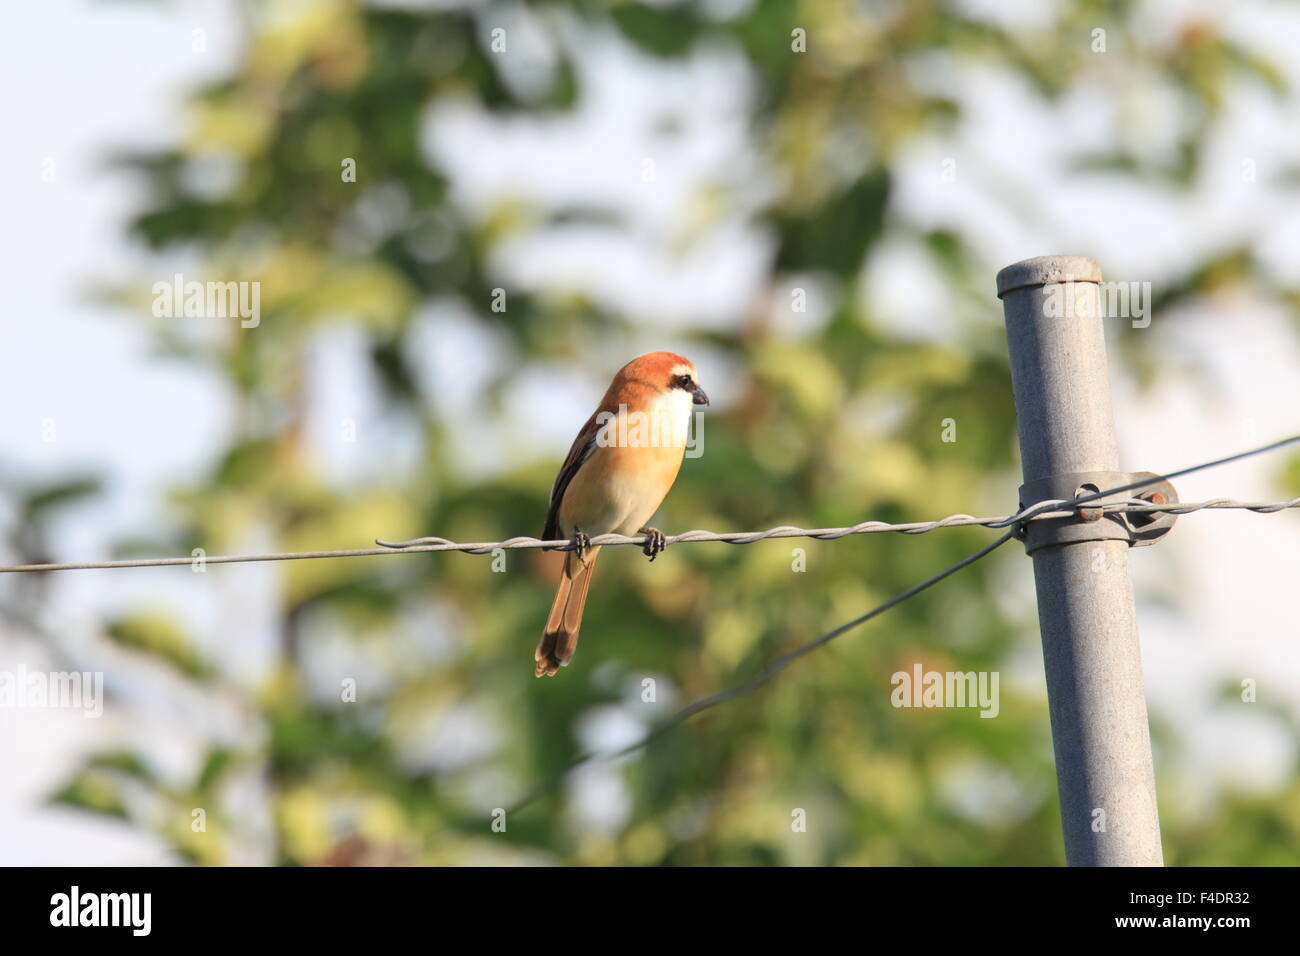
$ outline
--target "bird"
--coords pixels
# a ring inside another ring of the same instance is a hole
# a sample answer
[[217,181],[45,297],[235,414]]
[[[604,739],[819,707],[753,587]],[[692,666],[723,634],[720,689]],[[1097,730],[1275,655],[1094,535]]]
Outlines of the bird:
[[672,487],[682,464],[693,407],[710,403],[699,383],[695,365],[686,358],[665,350],[644,354],[628,362],[615,375],[599,406],[577,435],[552,487],[542,540],[569,540],[571,547],[565,555],[557,592],[535,652],[535,676],[554,676],[574,655],[594,566],[601,546],[591,546],[590,538],[609,533],[646,535],[643,552],[653,561],[666,545],[664,532],[647,525]]

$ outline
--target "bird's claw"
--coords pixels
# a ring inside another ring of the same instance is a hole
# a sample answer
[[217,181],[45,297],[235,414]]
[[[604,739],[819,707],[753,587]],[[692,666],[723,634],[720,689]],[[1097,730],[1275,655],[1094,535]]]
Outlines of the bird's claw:
[[655,528],[647,526],[639,529],[638,533],[646,536],[646,540],[643,546],[643,552],[653,562],[656,556],[667,548],[666,535],[661,531]]
[[579,529],[575,529],[572,539],[572,546],[580,561],[585,565],[587,552],[591,547],[591,543],[590,536]]

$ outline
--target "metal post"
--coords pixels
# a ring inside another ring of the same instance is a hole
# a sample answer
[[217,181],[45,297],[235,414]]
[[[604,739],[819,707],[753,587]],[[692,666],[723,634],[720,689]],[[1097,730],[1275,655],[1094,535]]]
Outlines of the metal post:
[[[1093,538],[1079,521],[1055,537],[1048,528],[1049,542],[1031,546],[1067,861],[1070,866],[1160,866],[1163,862],[1133,594],[1128,567],[1129,541],[1122,539],[1118,522],[1093,521]],[[1025,485],[1025,506],[1050,497],[1069,498],[1095,489],[1106,473],[1120,473],[1109,386],[1099,296],[1100,266],[1084,257],[1048,256],[1018,262],[997,275],[998,295],[1003,300]],[[1028,489],[1071,486],[1069,494],[1031,494]]]

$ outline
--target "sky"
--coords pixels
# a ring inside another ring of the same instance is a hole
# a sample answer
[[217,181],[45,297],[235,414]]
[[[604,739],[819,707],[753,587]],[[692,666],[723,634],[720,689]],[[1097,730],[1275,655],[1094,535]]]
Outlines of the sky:
[[[184,91],[228,68],[237,52],[236,27],[224,3],[116,4],[52,0],[9,10],[0,45],[0,110],[10,134],[0,156],[4,216],[0,262],[7,296],[0,358],[0,480],[33,483],[92,470],[108,476],[105,492],[59,521],[53,545],[59,559],[101,558],[117,535],[163,522],[165,489],[202,469],[232,424],[223,384],[194,368],[151,357],[144,327],[90,295],[97,283],[161,271],[124,237],[123,223],[144,199],[139,183],[106,167],[114,148],[167,143],[182,129]],[[506,247],[495,265],[518,288],[590,288],[601,301],[647,323],[647,338],[737,322],[761,279],[772,239],[746,217],[768,188],[760,158],[751,154],[742,120],[750,86],[740,59],[712,50],[677,68],[648,61],[608,35],[575,38],[592,91],[573,116],[544,121],[498,119],[462,103],[429,118],[422,146],[452,171],[458,203],[475,215],[506,188],[545,207],[593,194],[624,210],[632,227],[615,235],[585,225],[528,237]],[[1238,96],[1193,196],[1186,198],[1062,168],[1063,148],[1081,138],[1139,127],[1154,151],[1170,138],[1167,99],[1139,85],[1125,116],[1109,115],[1101,90],[1084,89],[1050,107],[998,69],[969,68],[958,79],[970,116],[951,136],[916,143],[900,161],[893,215],[922,229],[953,225],[975,240],[988,263],[988,335],[1002,334],[992,275],[1003,265],[1041,253],[1082,252],[1102,261],[1108,278],[1160,281],[1229,237],[1252,237],[1277,273],[1294,278],[1300,209],[1269,188],[1267,174],[1298,165],[1295,108],[1247,91]],[[1292,744],[1281,726],[1249,708],[1218,705],[1211,689],[1246,678],[1259,679],[1261,696],[1300,710],[1300,669],[1293,664],[1297,623],[1283,609],[1300,562],[1300,515],[1262,516],[1232,512],[1184,517],[1161,545],[1132,553],[1149,709],[1181,728],[1185,750],[1172,781],[1186,801],[1207,807],[1219,786],[1266,791],[1294,774]],[[1231,293],[1168,327],[1157,314],[1150,329],[1168,369],[1153,389],[1141,391],[1116,362],[1111,374],[1123,463],[1132,470],[1168,471],[1297,431],[1299,351],[1283,314]],[[194,737],[249,732],[239,712],[163,694],[126,714],[113,707],[98,721],[67,712],[0,709],[0,863],[145,863],[166,861],[166,847],[133,829],[42,805],[83,754],[129,734],[147,733],[163,767],[183,777]],[[226,566],[198,585],[185,568],[56,575],[42,625],[73,658],[112,611],[145,603],[176,608],[236,672],[252,680],[270,660],[276,567]],[[924,340],[951,334],[954,309],[909,241],[893,240],[873,253],[859,291],[895,329]],[[524,455],[558,462],[603,382],[593,373],[554,398],[547,429],[529,428],[536,382],[525,376],[471,450],[470,467],[493,468],[492,436]],[[347,413],[380,430],[364,369],[345,333],[319,342],[313,432],[342,482],[368,465],[332,440],[331,424]],[[701,183],[740,165],[751,193],[685,256],[668,252],[683,226],[679,213]],[[502,349],[469,316],[430,313],[426,375],[451,367],[468,376]],[[1300,13],[1241,3],[1225,14],[1227,28],[1274,54],[1300,84]],[[1182,500],[1221,497],[1274,501],[1276,459],[1260,458],[1178,480]],[[615,771],[595,771],[573,784],[583,806],[615,827],[627,807]],[[1002,554],[1002,599],[1029,632],[1036,630],[1032,581],[1024,556]],[[0,668],[53,668],[44,640],[0,622]],[[584,724],[583,738],[598,745],[635,734],[617,710]],[[668,151],[655,138],[653,116],[684,110],[691,119]],[[1175,28],[1179,11],[1209,4],[1148,5],[1152,33]],[[725,406],[734,370],[719,361],[709,377],[711,397]],[[1018,680],[1041,683],[1041,658],[1011,667]],[[973,13],[997,19],[1004,5],[968,0]],[[805,327],[786,330],[796,338],[820,322],[815,296]],[[461,737],[443,732],[432,745],[435,757]],[[995,513],[1000,502],[973,502],[971,513]],[[1009,192],[1032,214],[1008,214]],[[1241,174],[1246,160],[1262,171],[1253,183]],[[940,177],[948,158],[956,158],[955,180]],[[654,176],[645,182],[643,159],[654,153]],[[129,683],[113,690],[138,705]],[[250,839],[247,862],[261,861]]]

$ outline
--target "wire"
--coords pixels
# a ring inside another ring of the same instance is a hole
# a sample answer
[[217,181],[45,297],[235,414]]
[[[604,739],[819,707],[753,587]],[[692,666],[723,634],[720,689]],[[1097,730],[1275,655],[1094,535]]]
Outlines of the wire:
[[638,741],[623,748],[607,752],[590,751],[580,756],[535,787],[530,793],[508,810],[508,814],[518,812],[537,800],[557,782],[579,766],[597,760],[604,762],[628,755],[647,746],[661,736],[698,714],[721,704],[754,692],[796,660],[945,579],[956,572],[980,560],[1017,536],[1019,527],[1013,527],[994,541],[931,577],[897,594],[863,614],[774,659],[755,676],[742,683],[697,700],[680,709],[666,721],[654,728]]
[[[713,532],[698,529],[667,537],[666,544],[714,541],[743,545],[766,539],[804,537],[830,541],[848,535],[884,532],[920,534],[947,527],[976,526],[1010,529],[995,541],[857,617],[772,660],[760,672],[748,680],[688,704],[633,744],[610,752],[586,752],[542,782],[510,809],[511,814],[526,808],[575,768],[596,760],[605,761],[634,753],[698,714],[754,692],[795,661],[976,562],[1021,534],[1027,521],[1078,517],[1078,505],[1284,447],[1300,441],[1297,435],[1233,455],[1071,499],[1038,502],[1010,516],[982,519],[959,513],[934,521],[897,524],[869,521],[841,528],[816,529],[782,526],[756,532]],[[377,548],[247,555],[38,564],[0,566],[0,573],[235,563],[452,551],[483,555],[499,550],[534,548],[573,549],[570,541],[518,537],[496,542],[454,542],[435,536],[400,542],[376,540]],[[1194,503],[1158,504],[1138,498],[1105,502],[1096,509],[1104,513],[1166,513],[1180,515],[1205,510],[1237,509],[1267,514],[1300,507],[1300,497],[1280,502],[1256,503],[1220,498]],[[643,545],[647,537],[607,534],[590,538],[591,545]]]
[[1145,486],[1160,481],[1166,481],[1179,477],[1275,450],[1300,441],[1300,435],[1294,435],[1271,443],[1208,462],[1205,462],[1149,479],[1145,479],[1104,491],[1098,492],[1075,499],[1073,503],[1080,503]]
[[[1042,502],[1024,509],[1019,515],[1001,521],[1013,523],[1011,529],[993,542],[924,581],[905,590],[860,616],[830,630],[775,659],[756,675],[748,680],[690,703],[632,744],[607,752],[590,751],[583,754],[539,784],[510,809],[511,813],[525,809],[576,768],[593,761],[605,762],[639,751],[694,716],[721,704],[757,691],[773,676],[798,659],[981,559],[1021,533],[1027,521],[1052,517],[1069,517],[1077,513],[1071,510],[1061,514],[1042,510],[1060,506],[1072,508],[1080,504],[1267,452],[1300,441],[1299,435],[1233,455],[1192,466],[1164,475],[1148,477],[1125,485],[1059,502]],[[1103,504],[1101,510],[1184,513],[1214,508],[1238,508],[1264,513],[1272,513],[1300,506],[1300,497],[1289,501],[1266,504],[1250,504],[1224,499],[1214,499],[1204,502],[1160,506],[1138,499]],[[930,523],[935,527],[943,526],[943,521]]]
[[[257,554],[111,560],[98,562],[48,563],[0,566],[0,573],[33,572],[222,564],[370,556],[454,551],[478,555],[504,550],[547,548],[564,551],[573,549],[570,541],[517,537],[495,542],[456,542],[436,537],[425,537],[405,542],[378,541],[374,548]],[[1101,492],[1074,499],[1038,502],[1013,515],[981,518],[959,513],[929,522],[892,523],[869,521],[846,527],[808,529],[787,524],[762,531],[713,532],[706,530],[693,530],[665,537],[665,544],[718,542],[740,545],[775,538],[808,538],[831,541],[849,535],[889,532],[922,534],[942,528],[979,526],[995,529],[1018,525],[1031,520],[1046,520],[1077,517],[1074,506],[1114,492]],[[1180,515],[1202,510],[1244,510],[1266,514],[1300,507],[1300,498],[1270,503],[1244,502],[1224,497],[1201,502],[1157,505],[1143,499],[1134,498],[1101,504],[1098,509],[1104,513],[1170,513]],[[644,545],[646,537],[607,534],[591,537],[591,545]],[[1165,475],[1126,486],[1125,490],[1160,481]]]
[[[1038,502],[1012,515],[990,518],[978,518],[958,513],[934,521],[893,524],[873,520],[841,528],[808,529],[787,525],[761,531],[717,533],[700,529],[665,537],[665,543],[723,542],[733,544],[748,544],[771,538],[805,537],[829,541],[849,535],[885,532],[920,534],[946,527],[981,526],[992,528],[1019,527],[1026,521],[1076,517],[1074,510],[1080,504],[1274,450],[1300,441],[1299,434],[1263,446],[1159,476],[1149,477],[1115,488],[1070,499]],[[94,562],[46,563],[0,566],[0,573],[35,572],[221,564],[371,556],[390,554],[456,551],[472,554],[488,554],[503,550],[542,548],[565,551],[573,548],[572,541],[540,539],[522,536],[495,542],[457,542],[430,536],[397,543],[376,539],[378,547],[368,548],[239,555],[207,556],[201,553],[186,557],[150,559],[125,559]],[[1205,509],[1243,509],[1265,514],[1300,506],[1300,498],[1274,503],[1250,503],[1221,498],[1199,503],[1157,505],[1139,498],[1105,503],[1099,509],[1104,513],[1165,513],[1184,514]],[[645,545],[647,537],[606,534],[590,538],[590,544],[604,546]]]

